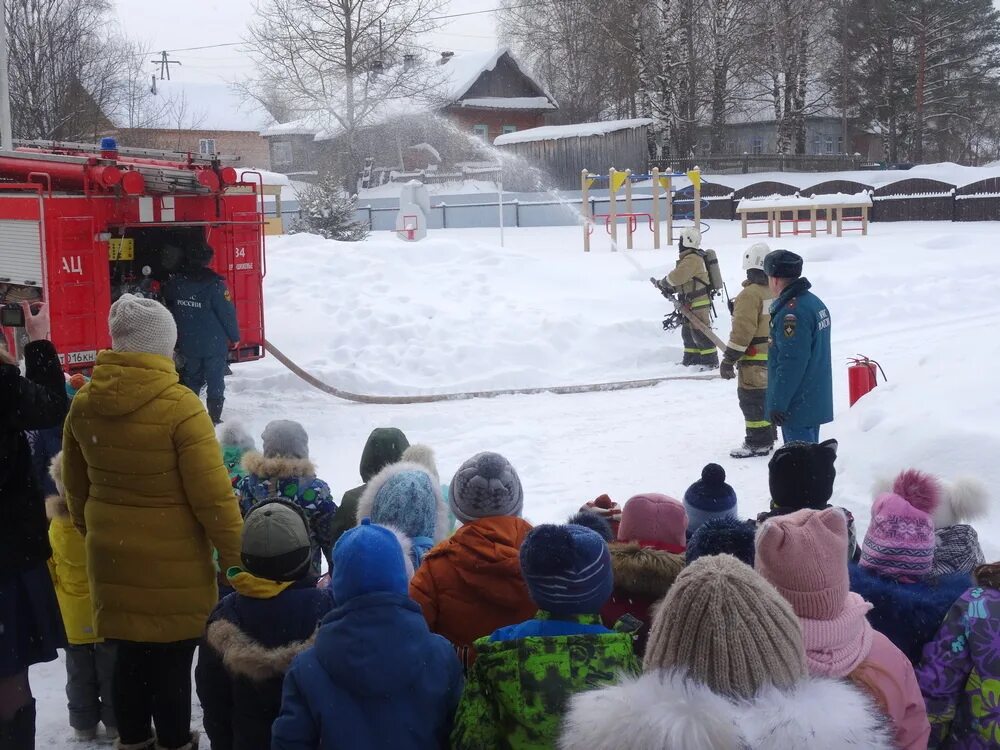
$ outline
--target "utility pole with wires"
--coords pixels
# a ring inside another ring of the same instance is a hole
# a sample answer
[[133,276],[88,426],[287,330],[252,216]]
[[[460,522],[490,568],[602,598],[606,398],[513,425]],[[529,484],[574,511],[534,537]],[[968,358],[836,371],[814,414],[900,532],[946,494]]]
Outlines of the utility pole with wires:
[[170,69],[171,64],[180,66],[182,62],[175,60],[170,60],[168,53],[165,49],[161,54],[160,58],[151,61],[154,66],[159,65],[160,69],[159,80],[171,80]]
[[10,105],[10,96],[8,62],[9,51],[6,18],[6,0],[0,0],[0,148],[13,151],[12,127]]

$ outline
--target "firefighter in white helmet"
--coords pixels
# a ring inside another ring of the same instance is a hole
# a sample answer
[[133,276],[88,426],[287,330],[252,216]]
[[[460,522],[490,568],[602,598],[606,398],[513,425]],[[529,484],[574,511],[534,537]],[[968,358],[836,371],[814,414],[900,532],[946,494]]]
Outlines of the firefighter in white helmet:
[[724,380],[738,378],[738,391],[739,403],[744,416],[746,432],[743,445],[731,451],[732,458],[745,458],[770,455],[775,439],[774,426],[766,419],[765,408],[768,379],[768,352],[771,294],[763,267],[764,258],[771,250],[766,243],[756,243],[744,253],[743,266],[747,276],[742,290],[731,303],[732,328],[719,373]]
[[[681,231],[678,245],[679,257],[674,270],[658,283],[658,287],[675,293],[681,303],[687,305],[695,316],[704,322],[706,326],[711,326],[712,287],[704,255],[700,252],[701,244],[701,235],[698,229],[689,226]],[[687,366],[699,366],[713,369],[719,366],[718,354],[714,343],[685,318],[681,328],[684,351],[682,365]]]

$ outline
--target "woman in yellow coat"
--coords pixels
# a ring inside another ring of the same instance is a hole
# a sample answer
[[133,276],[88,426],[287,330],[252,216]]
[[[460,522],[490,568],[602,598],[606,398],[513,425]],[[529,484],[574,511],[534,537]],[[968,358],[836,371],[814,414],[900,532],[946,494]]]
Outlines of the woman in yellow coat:
[[75,397],[65,426],[63,444],[63,475],[68,505],[74,524],[85,534],[88,571],[97,635],[117,642],[113,698],[122,747],[131,750],[191,748],[191,665],[195,648],[218,595],[211,548],[218,548],[223,569],[239,564],[241,518],[210,419],[196,394],[181,385],[171,357],[177,339],[173,316],[159,302],[125,294],[111,307],[109,322],[113,350],[100,352],[92,379]]

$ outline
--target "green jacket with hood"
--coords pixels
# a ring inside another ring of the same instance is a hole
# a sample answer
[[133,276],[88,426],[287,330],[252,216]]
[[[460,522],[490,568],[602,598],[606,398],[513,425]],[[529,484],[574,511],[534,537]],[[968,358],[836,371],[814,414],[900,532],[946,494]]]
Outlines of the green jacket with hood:
[[406,435],[398,428],[377,428],[370,434],[363,451],[360,464],[360,473],[364,484],[345,492],[332,524],[332,537],[334,546],[342,534],[357,524],[356,514],[358,503],[368,481],[382,470],[385,466],[398,462],[409,445]]
[[[494,640],[499,633],[532,625],[530,621],[476,641],[477,659],[468,678],[455,720],[452,736],[452,750],[479,750],[483,748],[518,750],[538,750],[555,748],[569,698],[576,693],[617,683],[623,675],[637,675],[642,670],[634,654],[632,634],[617,632],[592,633]],[[581,615],[570,618],[566,624],[577,623],[584,629],[601,623],[599,615]],[[537,620],[554,620],[553,616],[543,611],[536,616]]]

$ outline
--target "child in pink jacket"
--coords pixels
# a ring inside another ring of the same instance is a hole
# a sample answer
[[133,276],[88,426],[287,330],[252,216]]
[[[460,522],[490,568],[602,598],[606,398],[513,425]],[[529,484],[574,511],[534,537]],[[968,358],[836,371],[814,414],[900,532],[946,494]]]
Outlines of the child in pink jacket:
[[894,727],[897,746],[906,750],[926,749],[931,729],[923,699],[911,664],[905,655],[883,635],[872,628],[865,616],[872,606],[858,595],[849,591],[847,518],[839,508],[829,508],[824,510],[804,510],[767,519],[759,529],[756,544],[755,569],[790,602],[802,625],[808,671],[813,676],[846,679],[867,690],[882,708]]

